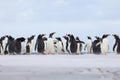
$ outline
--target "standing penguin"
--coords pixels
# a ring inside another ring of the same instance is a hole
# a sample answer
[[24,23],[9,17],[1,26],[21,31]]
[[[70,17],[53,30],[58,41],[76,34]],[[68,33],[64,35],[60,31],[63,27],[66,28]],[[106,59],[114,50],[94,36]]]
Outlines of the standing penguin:
[[32,53],[34,46],[34,39],[35,35],[32,35],[31,37],[27,39],[26,49],[26,53],[32,54]]
[[8,37],[8,41],[6,45],[5,49],[6,51],[8,47],[8,53],[10,54],[14,54],[15,52],[15,41],[13,37],[11,36],[6,36]]
[[65,47],[65,52],[71,54],[70,47],[70,39],[67,35],[62,37],[66,40]]
[[45,48],[45,44],[44,43],[43,36],[45,36],[45,34],[40,34],[39,36],[38,34],[37,40],[35,45],[35,49],[36,51],[36,48],[38,53],[42,53],[43,55]]
[[105,54],[107,53],[109,49],[108,38],[106,38],[110,35],[109,34],[105,34],[102,36],[101,47],[101,52],[103,55],[107,55]]
[[1,47],[1,53],[2,55],[9,52],[8,51],[7,49],[5,52],[5,48],[8,41],[7,35],[6,35],[2,37],[1,37],[0,41]]
[[84,50],[86,50],[87,47],[87,52],[89,53],[93,53],[92,44],[92,38],[88,36],[87,37],[88,41],[86,45],[85,46]]
[[56,40],[57,38],[58,42],[56,42],[57,53],[63,53],[64,51],[64,46],[61,38],[60,37],[56,37]]
[[84,42],[82,41],[80,41],[79,37],[76,37],[77,47],[77,54],[79,55],[81,53],[82,49],[82,42],[84,45]]
[[67,36],[71,37],[70,38],[70,43],[71,43],[70,45],[70,49],[71,53],[75,53],[76,55],[77,49],[77,43],[73,35],[72,34]]
[[15,41],[15,52],[18,54],[25,54],[26,52],[26,39],[23,37],[19,37],[21,38],[17,38]]
[[113,35],[114,39],[115,37],[115,43],[113,47],[113,51],[116,53],[120,53],[120,39],[118,35],[114,34]]
[[48,54],[47,45],[47,39],[48,38],[44,37],[42,39],[44,42],[44,54]]
[[53,32],[49,34],[49,37],[47,41],[47,48],[48,54],[55,54],[55,47],[54,43],[56,42],[56,39],[53,39],[53,34],[54,36],[55,32]]
[[96,54],[100,54],[101,52],[101,44],[98,44],[101,42],[101,38],[96,36],[95,35],[96,40],[94,40],[92,45],[93,53]]

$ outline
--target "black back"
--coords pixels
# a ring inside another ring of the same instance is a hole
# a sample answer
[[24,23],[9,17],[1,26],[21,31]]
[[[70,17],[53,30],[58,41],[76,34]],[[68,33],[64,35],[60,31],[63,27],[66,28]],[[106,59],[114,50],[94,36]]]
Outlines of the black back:
[[[27,39],[27,44],[31,43],[30,44],[32,43],[30,42],[34,39],[35,35],[33,35]],[[26,48],[26,52],[29,53],[30,53],[30,45],[27,45]]]
[[22,53],[21,52],[21,47],[22,49],[21,42],[23,42],[25,41],[25,38],[23,37],[19,37],[21,38],[17,38],[15,41],[15,52],[18,54]]
[[93,41],[92,45],[93,53],[96,54],[100,54],[101,52],[101,45],[99,44],[98,46],[97,43],[98,43],[102,40],[100,38],[96,36],[95,38],[97,39]]
[[43,36],[45,35],[41,34],[39,36],[38,34],[37,40],[35,45],[35,49],[36,51],[36,48],[39,53],[43,53],[45,49],[44,39]]
[[70,38],[70,44],[71,42],[70,47],[71,53],[76,53],[77,51],[77,43],[73,35],[68,35]]
[[8,51],[9,53],[13,53],[14,55],[15,49],[15,41],[13,37],[12,36],[8,36],[8,41],[5,49],[6,51],[8,46]]
[[113,35],[115,39],[115,43],[113,47],[113,51],[114,51],[116,46],[117,46],[117,53],[119,53],[120,55],[120,40],[119,36],[115,34],[116,35]]

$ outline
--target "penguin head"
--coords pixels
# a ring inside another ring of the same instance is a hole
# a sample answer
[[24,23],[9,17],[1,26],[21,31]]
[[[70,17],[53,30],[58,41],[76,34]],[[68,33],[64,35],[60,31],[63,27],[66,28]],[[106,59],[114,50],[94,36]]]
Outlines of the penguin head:
[[56,38],[58,41],[62,41],[60,37],[56,37]]
[[101,40],[101,38],[97,36],[94,37],[98,40]]
[[49,38],[52,38],[53,36],[56,32],[52,32],[51,34],[50,32]]
[[80,41],[79,37],[76,37],[76,41]]
[[116,34],[112,34],[112,35],[115,39],[119,39],[119,36]]
[[23,42],[25,41],[25,38],[23,37],[19,37],[21,38],[17,38],[16,41]]
[[44,41],[47,41],[47,38],[46,37],[42,37],[43,42]]
[[102,37],[102,39],[106,38],[111,35],[109,34],[104,34]]
[[86,37],[91,40],[93,39],[89,36]]
[[82,41],[78,38],[80,37],[76,37],[76,41],[77,43],[81,43],[85,44],[86,43]]
[[67,36],[63,36],[64,39],[67,40],[68,40],[68,37]]
[[33,35],[29,38],[34,39],[35,35]]
[[8,36],[9,41],[10,40],[14,40],[14,39],[12,36]]

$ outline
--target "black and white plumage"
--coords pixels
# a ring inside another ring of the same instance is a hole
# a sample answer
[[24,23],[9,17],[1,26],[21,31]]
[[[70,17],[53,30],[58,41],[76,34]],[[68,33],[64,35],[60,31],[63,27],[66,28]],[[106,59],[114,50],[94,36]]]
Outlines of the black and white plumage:
[[60,37],[56,37],[57,41],[58,40],[55,45],[56,49],[56,52],[59,53],[63,53],[64,51],[64,46],[61,38]]
[[93,41],[92,45],[93,53],[96,54],[100,54],[101,52],[101,43],[100,45],[101,41],[101,38],[96,36],[95,35],[96,40]]
[[70,47],[70,39],[67,35],[62,37],[66,40],[65,47],[64,51],[65,49],[65,53],[67,53],[71,54]]
[[76,54],[77,50],[77,43],[73,35],[71,34],[68,35],[70,39],[70,49],[71,53],[75,54],[74,53]]
[[32,54],[34,47],[34,39],[35,35],[33,35],[27,39],[26,49],[26,53]]
[[23,37],[19,37],[21,38],[17,38],[15,41],[15,52],[18,54],[25,54],[26,52],[26,39]]
[[3,54],[8,52],[8,50],[5,51],[5,48],[8,41],[7,35],[3,36],[0,38],[0,46],[1,44],[0,51],[2,55],[3,55]]
[[[7,45],[6,43],[5,51],[7,51],[8,48],[8,52],[10,54],[15,54],[15,39],[11,36],[7,36],[8,40]],[[6,55],[7,52],[5,53]]]
[[120,54],[120,39],[118,35],[114,34],[113,35],[113,36],[115,40],[115,44],[113,46],[113,51],[119,54]]
[[86,50],[87,47],[87,52],[89,53],[93,53],[92,44],[92,38],[89,36],[87,36],[88,41],[86,45],[85,46],[84,50]]
[[43,54],[45,50],[45,44],[43,38],[44,35],[45,37],[45,34],[42,34],[38,35],[35,46],[35,51],[36,49],[38,53],[42,53]]
[[107,55],[105,54],[108,53],[109,47],[108,36],[110,36],[110,34],[105,34],[102,36],[101,45],[101,52],[103,55]]
[[83,45],[81,45],[86,43],[82,41],[78,38],[80,37],[76,37],[77,47],[77,52],[75,52],[79,55],[81,53]]
[[49,38],[47,40],[47,53],[50,54],[55,54],[55,47],[54,43],[58,41],[57,40],[53,38],[53,35],[57,32],[53,32],[49,34]]

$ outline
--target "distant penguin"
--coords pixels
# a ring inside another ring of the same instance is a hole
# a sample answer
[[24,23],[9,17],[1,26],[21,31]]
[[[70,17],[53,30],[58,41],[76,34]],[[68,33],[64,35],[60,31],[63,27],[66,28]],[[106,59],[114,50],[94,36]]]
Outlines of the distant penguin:
[[77,50],[77,43],[73,35],[71,34],[67,36],[71,37],[70,38],[70,49],[71,53],[76,54]]
[[45,48],[44,39],[43,41],[43,36],[45,36],[45,34],[40,34],[39,36],[38,34],[37,40],[35,46],[35,51],[36,49],[38,53],[40,53],[44,54]]
[[1,37],[0,41],[1,47],[1,54],[4,55],[2,54],[8,53],[8,49],[7,48],[5,52],[5,48],[8,41],[7,35],[4,35],[6,36]]
[[104,55],[106,55],[107,51],[108,53],[109,47],[108,38],[109,34],[105,34],[102,36],[101,47],[101,53]]
[[56,37],[56,40],[57,38],[58,42],[56,42],[56,49],[57,47],[56,51],[57,49],[57,53],[63,53],[64,51],[64,46],[61,38],[60,37]]
[[6,51],[8,47],[8,53],[11,54],[15,54],[15,41],[13,37],[11,36],[6,36],[8,37],[8,41],[6,45],[5,50]]
[[92,38],[88,36],[87,37],[88,41],[86,45],[85,46],[84,50],[86,50],[87,47],[87,52],[89,53],[93,53],[92,44]]
[[114,34],[113,35],[115,39],[115,43],[113,47],[113,51],[116,53],[120,54],[120,39],[118,35]]
[[53,34],[54,36],[55,32],[53,32],[49,34],[49,37],[47,41],[47,48],[48,54],[55,54],[55,47],[54,43],[56,42],[56,39],[53,39]]
[[25,54],[26,52],[26,39],[23,37],[19,37],[21,38],[17,38],[15,41],[15,47],[16,45],[15,49],[15,52],[18,54]]
[[32,54],[34,46],[34,39],[35,35],[32,35],[31,37],[27,39],[26,49],[26,53]]
[[42,38],[44,42],[44,54],[48,54],[47,45],[47,38],[45,37]]
[[95,35],[96,40],[94,40],[92,45],[93,53],[96,54],[100,54],[101,52],[101,44],[98,44],[101,42],[101,38],[100,38],[96,36]]
[[67,53],[71,54],[70,47],[70,39],[67,35],[62,37],[66,40],[65,47],[65,49],[64,49],[66,53]]
[[81,54],[82,48],[82,44],[84,44],[84,42],[82,41],[80,41],[79,37],[76,37],[77,47],[77,53],[78,55]]

